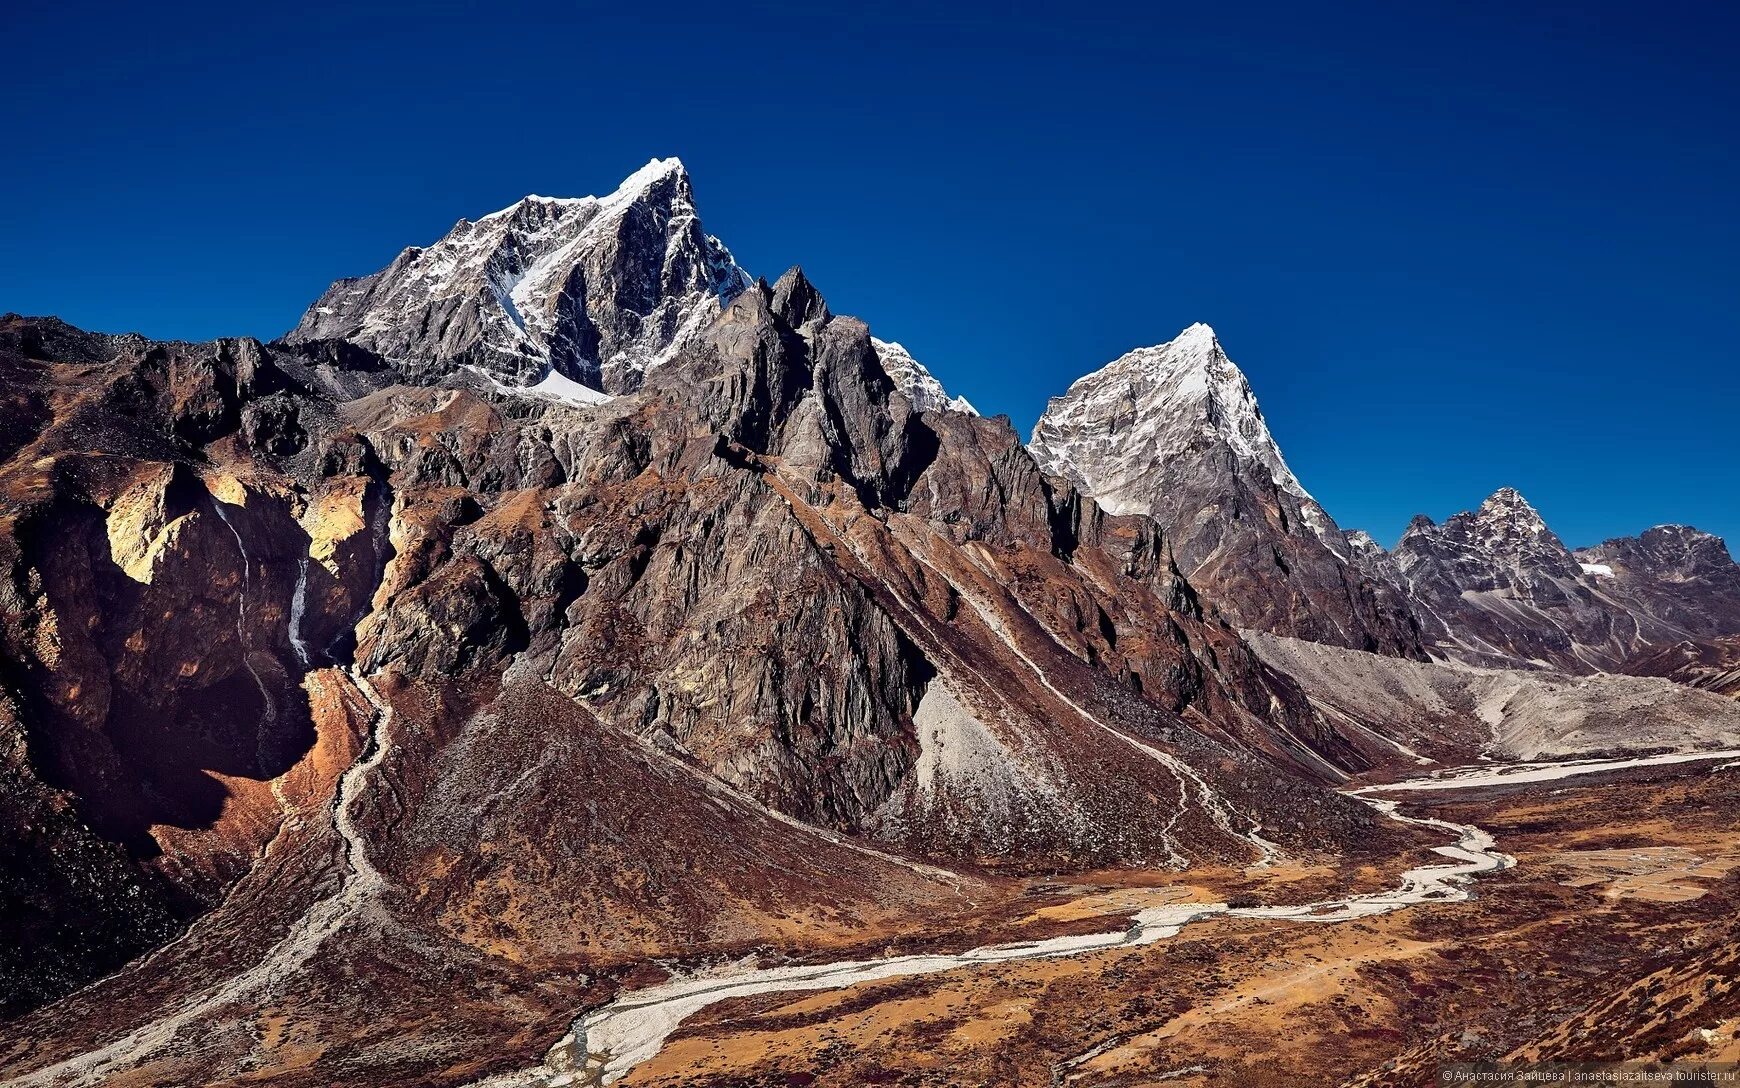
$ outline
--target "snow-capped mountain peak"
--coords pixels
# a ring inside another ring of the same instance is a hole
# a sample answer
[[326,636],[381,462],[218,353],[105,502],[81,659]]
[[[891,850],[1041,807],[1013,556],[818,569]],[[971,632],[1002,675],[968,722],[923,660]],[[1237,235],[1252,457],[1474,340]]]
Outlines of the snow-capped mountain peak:
[[680,177],[685,188],[689,185],[687,169],[678,157],[661,158],[655,158],[629,175],[614,192],[605,197],[587,196],[575,198],[553,197],[530,194],[515,205],[494,214],[499,215],[512,211],[514,207],[530,202],[547,204],[580,205],[591,203],[629,202],[663,179],[675,176]]
[[1544,525],[1537,511],[1518,490],[1508,486],[1498,488],[1482,503],[1478,512],[1481,517],[1489,519],[1519,520],[1532,524]]
[[950,410],[975,415],[979,414],[972,404],[960,396],[950,396],[941,384],[924,365],[917,360],[898,342],[880,340],[872,337],[872,345],[885,372],[894,382],[897,389],[906,396],[919,411]]
[[[1184,573],[1240,624],[1360,648],[1420,653],[1404,607],[1356,566],[1354,548],[1286,464],[1244,373],[1228,356],[1212,327],[1198,322],[1163,344],[1135,349],[1073,383],[1064,395],[1052,399],[1038,422],[1029,447],[1042,469],[1072,481],[1112,514],[1149,514],[1159,522]],[[1275,603],[1289,599],[1310,602],[1299,609]]]
[[[292,342],[332,339],[352,341],[385,356],[414,377],[472,367],[507,389],[565,390],[565,399],[589,400],[587,390],[619,395],[638,389],[646,374],[672,358],[753,282],[718,239],[702,231],[688,173],[679,158],[653,159],[604,196],[558,197],[532,194],[475,220],[460,219],[446,235],[429,246],[407,248],[386,268],[368,277],[338,281],[310,308],[286,339]],[[875,342],[884,369],[920,410],[977,411],[962,397],[950,397],[930,371],[896,342]],[[816,295],[799,271],[780,280],[787,291]]]
[[[1159,461],[1205,444],[1222,444],[1239,459],[1259,468],[1277,486],[1306,501],[1311,497],[1286,464],[1272,436],[1245,375],[1227,355],[1211,325],[1196,322],[1166,343],[1135,349],[1072,384],[1063,397],[1052,398],[1034,431],[1031,447],[1047,470],[1083,482],[1103,508],[1120,514],[1149,507],[1154,467]],[[1090,474],[1084,463],[1090,458],[1100,463]],[[1108,459],[1100,455],[1115,449],[1118,456]]]
[[1503,554],[1544,549],[1556,555],[1569,552],[1556,535],[1550,530],[1537,510],[1513,487],[1501,487],[1485,500],[1471,516],[1472,535],[1479,538],[1485,549],[1495,554]]
[[592,388],[619,393],[637,388],[644,374],[667,360],[751,282],[723,245],[700,227],[688,174],[679,159],[653,159],[608,195],[565,198],[532,195],[474,221],[461,219],[439,242],[405,250],[384,270],[360,279],[339,281],[309,310],[288,340],[343,339],[357,342],[414,369],[434,370],[474,364],[519,384],[537,380],[553,370]]
[[1208,323],[1196,322],[1183,329],[1170,343],[1178,350],[1193,350],[1208,352],[1220,350],[1220,344],[1215,330]]

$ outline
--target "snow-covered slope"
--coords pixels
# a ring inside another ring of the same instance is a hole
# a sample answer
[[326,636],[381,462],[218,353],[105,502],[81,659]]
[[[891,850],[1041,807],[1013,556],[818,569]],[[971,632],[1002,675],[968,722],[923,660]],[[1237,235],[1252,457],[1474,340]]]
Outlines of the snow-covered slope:
[[951,410],[977,415],[977,410],[963,397],[949,395],[940,383],[924,365],[917,360],[899,343],[873,338],[872,345],[884,370],[894,382],[897,389],[907,397],[919,411]]
[[1075,382],[1063,396],[1052,399],[1036,427],[1029,447],[1043,468],[1076,484],[1112,513],[1147,513],[1161,522],[1184,574],[1223,611],[1245,626],[1366,649],[1418,654],[1417,640],[1406,610],[1386,585],[1376,584],[1353,569],[1350,547],[1338,527],[1287,466],[1244,374],[1227,355],[1210,326],[1195,323],[1166,344],[1137,349]]
[[416,371],[436,373],[457,365],[478,365],[517,384],[535,382],[553,371],[591,388],[616,393],[637,389],[646,371],[658,366],[715,317],[721,307],[750,282],[720,241],[704,232],[696,213],[689,177],[678,159],[653,160],[606,197],[552,198],[533,195],[474,222],[463,220],[432,246],[407,248],[387,268],[367,277],[337,281],[307,312],[287,340],[343,339],[360,344]]

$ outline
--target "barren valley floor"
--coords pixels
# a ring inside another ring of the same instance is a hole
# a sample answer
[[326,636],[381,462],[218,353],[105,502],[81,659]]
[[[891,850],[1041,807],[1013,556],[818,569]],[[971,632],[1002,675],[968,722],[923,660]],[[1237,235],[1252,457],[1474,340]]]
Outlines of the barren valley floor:
[[[682,1023],[659,1052],[619,1082],[632,1086],[1079,1085],[1427,1084],[1441,1062],[1492,1059],[1740,1058],[1736,907],[1740,902],[1740,769],[1706,763],[1643,768],[1587,777],[1405,794],[1404,812],[1485,827],[1518,865],[1480,878],[1466,903],[1428,903],[1391,914],[1330,925],[1279,924],[1258,919],[1210,918],[1159,944],[1065,957],[990,965],[817,992],[762,994],[715,1003]],[[1307,902],[1329,891],[1383,888],[1411,858],[1333,868],[1292,864],[1245,872],[1195,872],[1033,889],[1044,902],[1026,921],[1113,920],[1150,905],[1229,898],[1234,904]]]

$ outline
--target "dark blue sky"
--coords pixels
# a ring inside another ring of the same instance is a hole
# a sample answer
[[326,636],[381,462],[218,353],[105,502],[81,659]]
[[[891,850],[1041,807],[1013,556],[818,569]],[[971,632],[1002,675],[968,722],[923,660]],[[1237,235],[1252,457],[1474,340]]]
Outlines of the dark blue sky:
[[189,338],[280,334],[332,278],[376,270],[400,250],[531,192],[565,196],[604,191],[651,157],[680,154],[693,174],[704,222],[758,275],[801,262],[838,312],[855,313],[929,363],[951,389],[1029,429],[1047,397],[1121,352],[1207,320],[1249,375],[1294,469],[1338,520],[1392,542],[1416,510],[1441,519],[1504,484],[1518,486],[1573,545],[1677,519],[1740,539],[1735,480],[1740,319],[1740,77],[1733,52],[1740,25],[1734,4],[1033,5],[774,8],[664,3],[597,9],[492,4],[238,11],[239,5],[11,5],[0,192],[0,309],[57,314],[86,327]]

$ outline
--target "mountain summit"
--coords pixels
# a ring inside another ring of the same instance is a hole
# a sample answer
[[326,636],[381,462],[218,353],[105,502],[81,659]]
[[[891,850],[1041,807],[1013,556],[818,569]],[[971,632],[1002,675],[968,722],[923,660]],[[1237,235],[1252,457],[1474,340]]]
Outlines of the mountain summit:
[[[338,280],[309,308],[285,342],[302,346],[327,341],[349,342],[383,356],[412,381],[438,377],[456,368],[475,367],[509,388],[530,387],[579,404],[639,389],[648,374],[692,343],[753,280],[721,242],[701,229],[689,177],[680,159],[653,159],[605,197],[556,198],[532,195],[475,221],[461,220],[433,246],[406,248],[388,267],[367,277]],[[899,390],[921,411],[975,411],[965,398],[954,397],[899,343],[875,340],[874,355]],[[796,328],[832,316],[802,272],[782,279],[789,294],[778,302]]]
[[533,195],[475,221],[461,220],[436,244],[405,249],[388,267],[367,277],[339,280],[305,313],[287,341],[346,340],[370,349],[415,372],[437,374],[457,366],[475,366],[522,385],[555,373],[609,394],[632,391],[751,282],[722,243],[701,228],[687,171],[676,157],[649,162],[606,197],[554,198]]
[[1245,376],[1226,354],[1212,327],[1198,322],[1165,344],[1136,349],[1075,382],[1063,396],[1052,398],[1033,432],[1030,449],[1045,470],[1072,481],[1111,513],[1149,513],[1169,535],[1179,565],[1191,582],[1240,625],[1357,648],[1420,655],[1416,633],[1405,607],[1381,584],[1372,584],[1353,567],[1350,549],[1339,528],[1288,468]]

